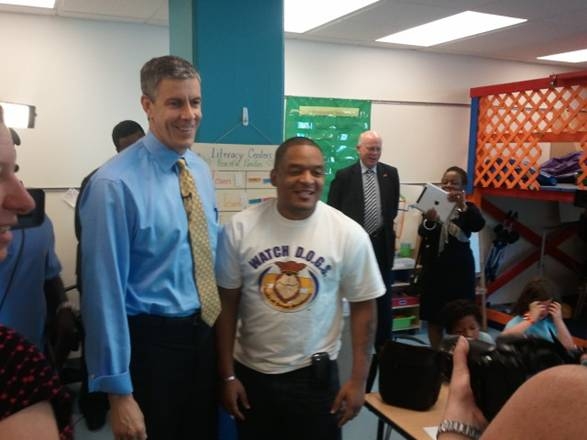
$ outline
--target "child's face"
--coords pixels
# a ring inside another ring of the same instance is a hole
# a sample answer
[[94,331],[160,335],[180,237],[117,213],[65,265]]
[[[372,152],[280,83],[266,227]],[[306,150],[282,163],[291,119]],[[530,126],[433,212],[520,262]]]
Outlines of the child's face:
[[456,322],[452,329],[452,334],[460,335],[475,340],[479,338],[480,332],[480,326],[476,319],[473,315],[467,315]]
[[441,183],[441,188],[446,191],[459,191],[463,189],[463,184],[462,179],[460,174],[455,171],[449,171],[442,176]]

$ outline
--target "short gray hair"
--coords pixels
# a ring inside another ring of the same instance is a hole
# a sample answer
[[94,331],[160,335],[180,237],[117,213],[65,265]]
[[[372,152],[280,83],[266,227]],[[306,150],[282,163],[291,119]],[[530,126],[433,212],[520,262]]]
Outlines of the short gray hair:
[[178,80],[195,78],[200,82],[202,81],[198,72],[191,63],[184,59],[176,56],[169,55],[165,56],[153,58],[143,65],[140,73],[141,87],[143,95],[147,96],[150,100],[155,100],[158,84],[164,79],[174,79]]

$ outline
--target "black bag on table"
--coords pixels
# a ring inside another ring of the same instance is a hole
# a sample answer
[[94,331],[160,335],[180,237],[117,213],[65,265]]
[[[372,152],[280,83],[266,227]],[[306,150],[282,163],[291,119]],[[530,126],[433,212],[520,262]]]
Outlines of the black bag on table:
[[425,411],[432,407],[437,401],[442,381],[441,356],[439,352],[427,346],[410,345],[392,340],[388,340],[379,354],[379,391],[383,401],[390,405],[416,410]]

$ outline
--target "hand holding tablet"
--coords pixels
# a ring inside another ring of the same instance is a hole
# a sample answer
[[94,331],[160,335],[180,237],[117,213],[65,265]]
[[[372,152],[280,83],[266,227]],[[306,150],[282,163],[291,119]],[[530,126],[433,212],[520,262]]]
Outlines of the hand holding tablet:
[[[424,213],[426,213],[432,209],[434,209],[438,215],[438,219],[443,222],[447,221],[455,209],[458,195],[454,192],[448,192],[433,184],[427,183],[417,200],[414,207]],[[463,193],[460,197],[464,197]]]

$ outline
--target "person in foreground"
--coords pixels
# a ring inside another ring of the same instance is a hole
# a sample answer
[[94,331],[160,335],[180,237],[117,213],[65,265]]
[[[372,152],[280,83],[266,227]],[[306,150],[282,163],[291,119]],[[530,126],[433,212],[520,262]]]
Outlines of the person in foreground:
[[[368,235],[358,224],[337,210],[319,201],[324,182],[324,159],[319,146],[309,138],[295,137],[284,141],[276,150],[271,182],[277,189],[277,197],[233,216],[222,232],[218,246],[217,275],[223,309],[217,324],[218,365],[224,406],[236,419],[240,440],[273,438],[323,440],[340,438],[340,427],[357,415],[362,406],[371,350],[376,324],[376,298],[384,294],[385,288]],[[351,378],[340,387],[336,360],[341,343],[343,297],[349,300],[353,359]],[[237,319],[241,320],[235,341]]]
[[[56,374],[38,348],[7,327],[0,325],[0,438],[5,439],[65,440],[74,438],[71,423],[71,398],[60,383]],[[34,208],[34,202],[16,175],[16,151],[10,134],[4,123],[3,110],[0,106],[0,265],[6,257],[8,248],[12,238],[10,227],[17,223],[17,214],[25,214]]]
[[587,405],[587,368],[580,365],[563,365],[544,370],[527,380],[509,399],[493,420],[488,424],[480,409],[476,406],[470,384],[470,377],[467,365],[468,342],[464,337],[460,337],[453,354],[453,371],[449,389],[449,395],[437,437],[440,440],[480,439],[485,440],[548,440],[555,439],[577,440],[585,438],[587,430],[587,418],[581,415]]
[[452,300],[461,299],[475,300],[475,272],[474,259],[469,241],[472,233],[480,231],[485,226],[485,221],[479,209],[472,202],[466,201],[464,188],[467,183],[467,173],[459,167],[453,166],[446,170],[441,179],[441,188],[448,193],[448,201],[455,203],[455,208],[448,220],[443,222],[435,209],[431,209],[423,214],[423,220],[417,231],[422,238],[421,249],[421,265],[422,263],[420,309],[421,319],[428,321],[428,335],[432,348],[439,348],[443,333],[442,322],[440,314],[442,307]]
[[186,60],[173,56],[162,56],[148,61],[141,70],[142,105],[149,122],[149,133],[102,166],[93,176],[81,196],[80,214],[81,224],[82,316],[86,333],[86,359],[89,376],[89,390],[109,393],[110,421],[115,439],[150,440],[217,439],[216,359],[213,330],[220,303],[213,268],[217,237],[217,215],[212,177],[207,164],[190,149],[202,116],[200,77],[194,67]]

